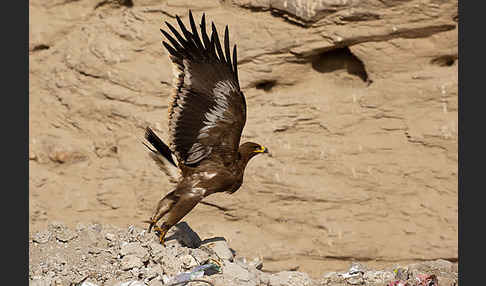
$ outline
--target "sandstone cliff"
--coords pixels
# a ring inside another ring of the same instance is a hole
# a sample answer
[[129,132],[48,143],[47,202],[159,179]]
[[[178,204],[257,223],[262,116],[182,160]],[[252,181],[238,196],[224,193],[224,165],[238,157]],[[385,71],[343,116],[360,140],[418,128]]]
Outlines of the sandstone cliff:
[[233,195],[215,195],[206,200],[221,207],[200,205],[184,219],[203,239],[218,236],[225,236],[236,251],[249,258],[262,258],[267,271],[298,269],[316,277],[326,271],[346,269],[352,259],[376,266],[436,259],[457,260],[457,126],[457,59],[457,1],[449,0],[293,0],[204,0],[198,1],[32,0],[30,4],[29,82],[30,98],[29,110],[30,226],[32,231],[43,229],[49,220],[62,220],[72,227],[78,222],[100,222],[125,227],[132,224],[143,227],[155,204],[168,190],[168,181],[151,160],[141,142],[144,128],[150,126],[165,139],[167,130],[167,97],[171,89],[172,69],[161,43],[160,29],[164,21],[175,22],[174,15],[181,15],[186,22],[189,7],[198,20],[204,11],[220,32],[228,24],[231,42],[238,45],[240,81],[248,102],[248,118],[242,140],[253,140],[269,147],[274,157],[258,158],[248,166],[243,187]]

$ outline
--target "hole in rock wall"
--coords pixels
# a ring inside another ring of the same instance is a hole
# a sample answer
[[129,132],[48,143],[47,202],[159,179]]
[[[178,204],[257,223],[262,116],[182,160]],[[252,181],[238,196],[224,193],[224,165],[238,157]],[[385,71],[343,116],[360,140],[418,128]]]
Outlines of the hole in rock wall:
[[363,62],[357,57],[352,53],[348,47],[344,47],[325,52],[315,56],[312,60],[312,66],[315,71],[322,73],[330,73],[335,72],[341,70],[345,70],[348,74],[359,77],[364,82],[370,83],[370,81]]
[[255,88],[258,89],[263,90],[267,92],[269,91],[276,85],[277,81],[275,80],[264,80],[257,83],[256,82]]
[[457,55],[442,55],[444,56],[437,57],[431,60],[430,63],[434,65],[443,66],[443,67],[450,66],[454,65],[454,64],[457,59]]

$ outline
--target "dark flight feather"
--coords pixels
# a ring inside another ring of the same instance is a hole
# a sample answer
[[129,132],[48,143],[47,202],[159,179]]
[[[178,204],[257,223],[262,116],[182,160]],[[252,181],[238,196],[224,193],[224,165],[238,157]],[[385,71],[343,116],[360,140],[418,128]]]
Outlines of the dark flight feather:
[[199,49],[204,49],[204,47],[198,34],[197,27],[196,27],[194,19],[191,11],[189,11],[190,26],[191,26],[192,33],[194,37],[193,38],[195,42]]
[[203,48],[208,49],[210,45],[210,41],[207,34],[206,30],[205,15],[206,14],[203,14],[201,20],[200,29],[201,27],[201,35],[203,39],[205,47]]
[[175,89],[169,105],[169,148],[176,156],[179,162],[188,165],[193,165],[210,156],[214,159],[225,163],[234,161],[237,157],[241,133],[246,122],[246,105],[244,97],[239,88],[238,77],[236,71],[236,45],[233,51],[233,64],[231,60],[231,53],[229,47],[229,34],[227,25],[225,30],[224,45],[224,53],[220,42],[217,30],[213,22],[211,36],[207,36],[205,15],[202,16],[200,26],[202,41],[199,37],[192,13],[188,13],[192,34],[185,26],[180,17],[176,17],[181,32],[177,31],[170,23],[165,22],[171,33],[161,31],[168,41],[164,43],[177,70]]
[[179,51],[183,50],[183,49],[176,40],[165,31],[161,29],[160,30],[162,33],[167,39],[173,45],[175,50]]
[[233,51],[233,70],[235,78],[235,81],[238,85],[239,88],[238,72],[237,67],[237,47],[235,43]]
[[229,35],[228,26],[226,26],[225,29],[224,42],[226,57],[226,61],[229,65],[231,68],[231,55],[229,45]]
[[220,61],[225,62],[225,58],[220,44],[219,38],[217,32],[216,26],[212,22],[212,34],[214,35],[215,39],[216,49],[218,53],[219,59]]

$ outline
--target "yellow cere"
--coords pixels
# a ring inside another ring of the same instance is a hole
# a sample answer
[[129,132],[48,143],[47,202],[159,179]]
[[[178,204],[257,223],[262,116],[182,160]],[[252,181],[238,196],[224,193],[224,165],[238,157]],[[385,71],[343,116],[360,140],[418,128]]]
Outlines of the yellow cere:
[[260,146],[261,149],[255,150],[255,152],[265,152],[265,147],[264,146]]

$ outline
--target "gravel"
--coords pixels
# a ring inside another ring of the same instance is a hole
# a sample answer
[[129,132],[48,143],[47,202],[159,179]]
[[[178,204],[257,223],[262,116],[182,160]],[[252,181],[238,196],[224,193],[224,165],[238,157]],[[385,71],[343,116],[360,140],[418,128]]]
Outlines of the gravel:
[[[431,261],[381,270],[370,270],[358,263],[352,263],[348,271],[326,273],[319,279],[311,279],[308,274],[296,271],[284,271],[276,273],[268,273],[261,270],[265,262],[258,260],[247,261],[244,257],[237,257],[224,238],[217,238],[203,241],[185,224],[180,224],[168,233],[165,248],[161,246],[156,235],[134,227],[122,229],[108,225],[93,224],[87,225],[79,224],[73,231],[60,223],[51,223],[46,230],[32,234],[29,239],[29,285],[34,286],[72,285],[81,286],[157,286],[170,285],[179,274],[191,272],[195,267],[209,263],[220,266],[218,270],[212,268],[192,274],[195,278],[207,281],[215,285],[243,285],[290,286],[339,285],[385,285],[398,279],[413,285],[418,283],[416,277],[421,274],[436,275],[440,286],[457,285],[458,275],[457,263],[441,260]],[[190,282],[189,286],[210,284],[202,282]]]

